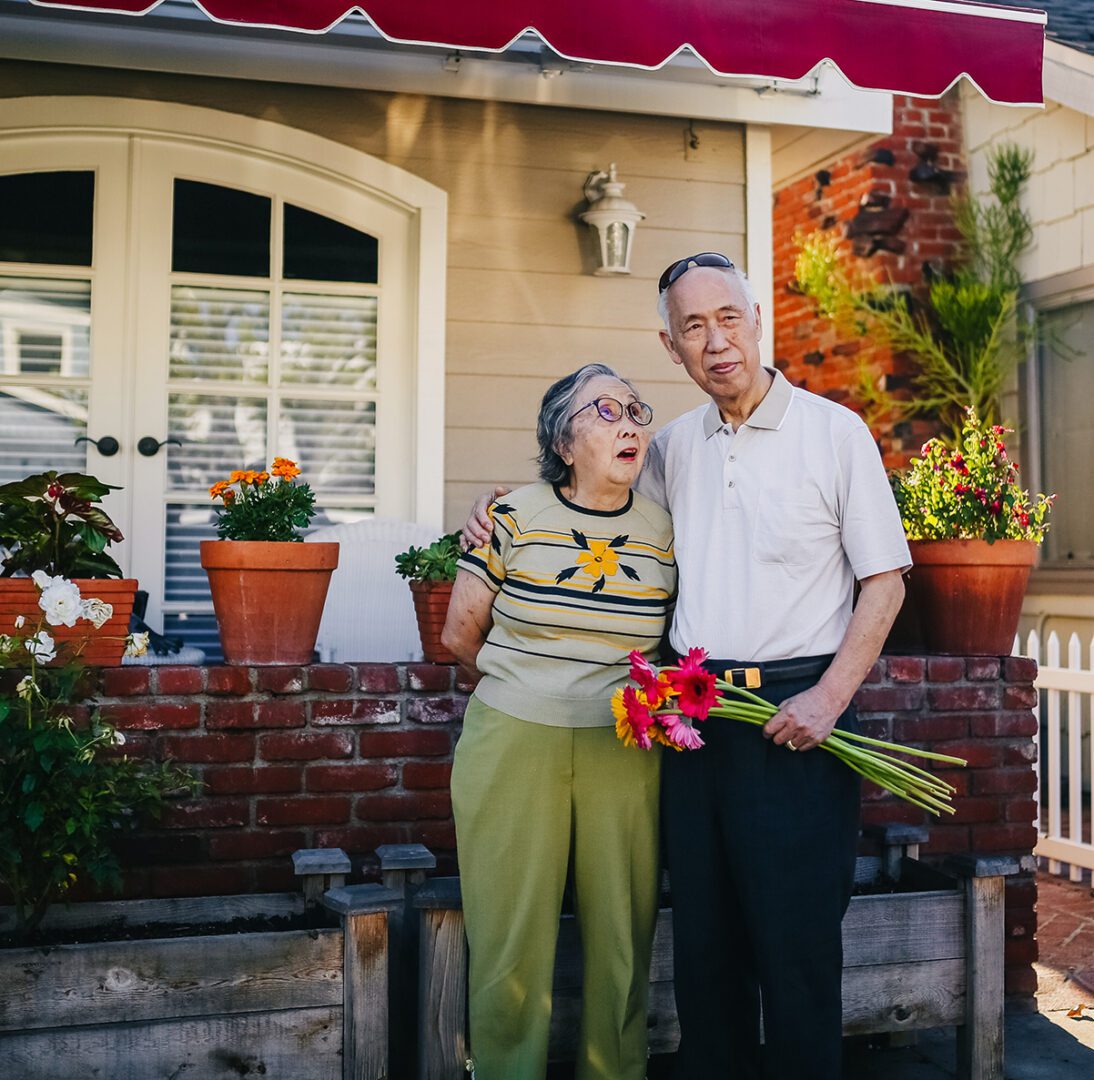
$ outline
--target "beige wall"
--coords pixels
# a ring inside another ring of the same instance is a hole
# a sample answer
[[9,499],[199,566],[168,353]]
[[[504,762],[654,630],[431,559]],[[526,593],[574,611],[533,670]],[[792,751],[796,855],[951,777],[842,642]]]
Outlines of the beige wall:
[[1028,189],[1028,204],[1035,226],[1035,241],[1022,263],[1023,279],[1029,283],[1094,264],[1094,117],[1047,100],[1045,109],[1015,109],[991,104],[973,90],[964,91],[965,135],[972,188],[979,193],[987,190],[987,161],[991,147],[1002,142],[1014,142],[1034,152],[1034,173]]
[[[446,523],[461,523],[472,495],[495,481],[516,484],[534,478],[534,423],[539,400],[549,381],[588,361],[607,362],[638,381],[661,423],[700,402],[701,396],[667,359],[656,337],[656,277],[674,257],[713,247],[745,262],[744,129],[732,124],[695,124],[679,119],[289,85],[8,62],[0,63],[0,97],[51,94],[124,96],[219,108],[307,130],[382,158],[442,187],[450,195],[447,318]],[[630,278],[593,278],[593,250],[587,227],[575,221],[587,173],[616,161],[627,195],[648,215],[637,234]]]

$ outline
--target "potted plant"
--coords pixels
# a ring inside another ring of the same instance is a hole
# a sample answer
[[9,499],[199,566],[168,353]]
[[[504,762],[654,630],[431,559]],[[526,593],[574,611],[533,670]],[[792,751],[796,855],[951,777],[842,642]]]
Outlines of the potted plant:
[[914,562],[908,577],[908,594],[928,651],[962,655],[1010,655],[1030,571],[1048,526],[1047,519],[1055,495],[1030,495],[1020,486],[1018,466],[1009,458],[1003,438],[1010,429],[985,425],[971,407],[967,410],[957,449],[950,449],[940,438],[928,441],[906,470],[894,472],[890,478]]
[[[36,616],[18,616],[7,633],[0,635],[0,820],[0,883],[10,892],[15,910],[15,939],[30,937],[53,901],[62,898],[84,876],[100,888],[121,884],[115,843],[119,835],[149,817],[159,817],[166,794],[192,789],[197,781],[170,765],[134,761],[116,751],[125,737],[97,716],[87,699],[80,640],[57,643],[54,635],[64,628],[86,635],[103,627],[103,600],[81,597],[74,582],[35,571],[32,585],[37,595]],[[129,655],[139,655],[147,646],[147,635],[123,635],[121,645]]]
[[425,548],[412,547],[395,557],[396,572],[410,583],[425,660],[436,663],[456,663],[456,658],[441,644],[441,636],[446,618],[460,553],[458,532],[445,535]]
[[311,661],[331,575],[338,563],[338,542],[303,543],[303,532],[314,515],[314,495],[307,483],[296,482],[301,470],[289,459],[276,456],[269,472],[239,470],[209,488],[211,498],[221,500],[216,528],[219,539],[200,543],[200,560],[208,576],[225,660],[230,664],[303,664]]
[[79,592],[94,592],[103,604],[91,626],[59,623],[52,632],[58,640],[78,643],[83,662],[111,667],[121,661],[138,581],[123,577],[122,570],[106,550],[110,543],[122,541],[123,535],[99,504],[112,487],[84,474],[50,471],[0,486],[0,544],[5,552],[0,573],[0,621],[7,629],[16,617],[37,618],[39,590],[31,575],[69,579]]

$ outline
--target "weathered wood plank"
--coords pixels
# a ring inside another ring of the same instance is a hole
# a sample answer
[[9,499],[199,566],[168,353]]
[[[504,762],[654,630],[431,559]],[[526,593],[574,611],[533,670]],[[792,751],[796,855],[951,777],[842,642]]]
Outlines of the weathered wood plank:
[[[70,905],[56,904],[49,909],[42,924],[43,930],[64,932],[91,929],[121,932],[132,928],[150,926],[222,924],[257,918],[290,918],[303,914],[305,907],[303,895],[299,892],[201,897],[82,902]],[[15,927],[14,908],[0,905],[0,934],[10,933]]]
[[965,882],[968,896],[967,927],[970,957],[967,1019],[957,1032],[958,1076],[963,1080],[1001,1080],[1003,1075],[1004,1041],[1004,912],[1005,877],[972,877]]
[[318,1007],[232,1016],[117,1024],[20,1033],[0,1039],[3,1076],[16,1080],[147,1080],[173,1078],[189,1080],[237,1080],[241,1077],[275,1080],[342,1080],[341,1008]]
[[345,994],[343,1044],[344,1080],[385,1080],[388,1074],[388,912],[345,915],[344,987]]
[[420,928],[418,1038],[418,1080],[452,1080],[463,1075],[468,1052],[466,1031],[468,962],[462,911],[450,909],[424,909],[421,914]]
[[844,968],[881,964],[898,964],[924,960],[961,958],[965,956],[965,897],[958,891],[853,897],[843,921]]
[[846,968],[843,974],[843,1031],[847,1035],[921,1029],[957,1024],[963,1019],[966,1004],[965,981],[965,963],[961,958],[871,967]]
[[4,984],[0,1031],[114,1022],[122,1017],[132,1021],[343,1004],[342,933],[341,928],[132,941],[0,951],[0,977]]

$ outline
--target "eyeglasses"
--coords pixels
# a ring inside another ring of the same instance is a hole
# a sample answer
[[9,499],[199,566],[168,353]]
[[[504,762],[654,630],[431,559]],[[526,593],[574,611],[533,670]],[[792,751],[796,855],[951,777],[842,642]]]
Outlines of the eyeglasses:
[[609,397],[600,397],[586,404],[569,417],[571,421],[587,408],[595,407],[600,418],[611,423],[620,422],[625,412],[636,425],[645,426],[650,424],[653,418],[653,410],[647,403],[639,401],[632,401],[625,406],[616,399]]
[[685,273],[690,269],[696,267],[718,267],[728,269],[735,269],[734,263],[723,254],[715,252],[703,252],[677,261],[672,264],[661,274],[658,284],[659,294],[663,293]]

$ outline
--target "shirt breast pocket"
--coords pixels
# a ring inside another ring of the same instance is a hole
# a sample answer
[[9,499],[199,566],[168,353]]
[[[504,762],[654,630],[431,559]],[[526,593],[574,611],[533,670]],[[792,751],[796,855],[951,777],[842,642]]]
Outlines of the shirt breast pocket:
[[838,541],[839,529],[838,523],[825,505],[816,489],[772,492],[764,496],[757,507],[752,541],[754,558],[757,563],[800,566],[820,561],[824,558],[830,545]]

